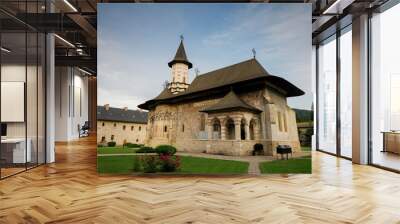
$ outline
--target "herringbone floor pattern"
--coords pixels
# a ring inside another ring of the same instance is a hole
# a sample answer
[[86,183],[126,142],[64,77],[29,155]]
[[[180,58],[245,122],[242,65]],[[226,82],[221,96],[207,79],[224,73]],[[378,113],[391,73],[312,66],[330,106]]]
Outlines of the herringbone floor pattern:
[[259,177],[160,177],[98,176],[95,168],[96,152],[95,138],[88,138],[83,141],[57,145],[57,163],[43,166],[19,175],[0,181],[0,223],[165,223],[177,224],[182,223],[335,223],[400,223],[400,175],[381,170],[373,167],[353,165],[348,161],[320,153],[313,153],[313,175],[274,175]]

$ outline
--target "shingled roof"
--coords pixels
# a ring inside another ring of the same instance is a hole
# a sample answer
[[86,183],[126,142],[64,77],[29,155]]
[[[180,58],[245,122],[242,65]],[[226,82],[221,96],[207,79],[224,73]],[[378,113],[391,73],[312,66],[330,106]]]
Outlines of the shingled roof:
[[218,112],[230,111],[243,110],[258,113],[262,112],[262,111],[246,103],[237,96],[233,90],[232,90],[214,105],[211,106],[205,109],[201,110],[201,112],[205,112],[209,113]]
[[192,68],[192,63],[188,61],[185,50],[182,39],[175,55],[174,59],[168,63],[169,67],[172,67],[173,64],[181,62],[179,63],[182,63],[187,64],[189,67],[189,69]]
[[146,124],[147,122],[147,112],[138,110],[125,110],[120,108],[116,108],[110,107],[107,111],[105,106],[97,106],[97,120],[106,121],[126,122],[131,123],[135,123]]
[[191,83],[186,91],[176,94],[172,94],[169,89],[165,89],[155,98],[146,102],[146,103],[139,105],[139,108],[147,109],[156,102],[166,102],[170,100],[214,89],[230,86],[248,81],[257,80],[263,80],[265,83],[273,86],[281,91],[283,95],[287,97],[304,95],[303,91],[283,78],[269,74],[255,58],[251,59],[219,69],[197,76]]

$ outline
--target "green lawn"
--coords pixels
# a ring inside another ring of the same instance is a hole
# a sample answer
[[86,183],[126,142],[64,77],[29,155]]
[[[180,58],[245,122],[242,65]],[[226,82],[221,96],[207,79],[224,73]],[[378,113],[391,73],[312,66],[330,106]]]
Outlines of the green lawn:
[[247,162],[224,160],[195,157],[185,156],[181,158],[181,167],[179,173],[205,174],[247,174],[248,170],[249,163]]
[[[248,168],[249,164],[246,162],[223,160],[204,158],[197,157],[181,156],[181,166],[179,170],[174,173],[191,174],[245,174],[248,172]],[[99,173],[129,174],[133,172],[134,162],[139,161],[134,159],[135,155],[130,155],[128,156],[102,156],[97,158],[97,168]]]
[[309,146],[302,146],[301,149],[303,151],[311,151],[311,147]]
[[139,148],[126,148],[128,147],[123,148],[122,146],[118,146],[116,147],[98,147],[97,149],[97,153],[100,154],[108,154],[125,153],[133,153]]
[[277,174],[286,173],[284,174],[293,173],[311,173],[312,169],[311,160],[311,156],[305,156],[307,157],[303,157],[286,160],[277,160],[265,162],[260,163],[260,169],[261,173],[266,174]]
[[133,172],[134,158],[136,156],[130,155],[126,155],[124,156],[105,156],[97,157],[97,169],[99,173],[125,174],[131,173]]

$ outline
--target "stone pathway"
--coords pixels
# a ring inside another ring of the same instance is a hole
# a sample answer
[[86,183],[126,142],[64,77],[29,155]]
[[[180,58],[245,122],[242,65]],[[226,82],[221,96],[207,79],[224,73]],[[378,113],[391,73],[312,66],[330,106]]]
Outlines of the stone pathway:
[[[261,173],[259,168],[259,164],[262,162],[267,161],[271,161],[275,160],[279,158],[280,160],[280,155],[279,157],[275,156],[233,156],[219,155],[203,153],[176,152],[178,153],[175,153],[180,156],[187,156],[207,158],[216,159],[226,160],[239,161],[249,162],[249,165],[248,174],[253,175],[260,175]],[[132,155],[158,155],[155,153],[146,153],[148,154],[140,153],[120,153],[116,154],[98,154],[98,156],[111,156]],[[293,158],[302,157],[304,156],[311,155],[311,152],[295,152],[297,153],[293,153]],[[290,155],[289,158],[292,158]]]

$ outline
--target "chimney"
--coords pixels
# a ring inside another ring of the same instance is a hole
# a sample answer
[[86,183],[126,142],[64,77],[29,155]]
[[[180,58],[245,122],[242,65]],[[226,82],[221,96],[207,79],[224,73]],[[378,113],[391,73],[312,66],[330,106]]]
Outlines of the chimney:
[[110,107],[109,104],[105,104],[104,106],[106,111],[108,111]]
[[124,107],[123,109],[124,111],[128,111],[128,107]]

